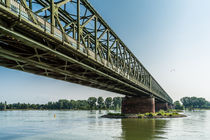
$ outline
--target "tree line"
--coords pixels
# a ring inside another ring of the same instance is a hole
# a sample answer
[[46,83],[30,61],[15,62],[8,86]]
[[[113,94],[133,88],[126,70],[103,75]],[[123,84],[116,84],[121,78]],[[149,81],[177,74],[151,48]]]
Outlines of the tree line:
[[192,110],[197,109],[210,109],[210,102],[205,99],[206,98],[190,97],[184,97],[180,99],[181,103],[179,101],[175,101],[174,103],[175,109],[181,109],[179,110],[186,109]]
[[94,97],[90,97],[86,100],[73,100],[61,99],[56,102],[49,102],[46,104],[32,104],[20,103],[8,104],[5,102],[3,103],[2,101],[0,104],[0,110],[13,109],[34,109],[39,110],[43,109],[48,110],[60,110],[64,109],[75,110],[91,110],[114,109],[120,109],[121,107],[121,103],[122,99],[121,97],[117,97],[111,98],[113,97],[108,97],[105,99],[102,97],[97,97],[99,98]]
[[5,103],[0,102],[0,110],[6,110],[6,106],[7,104],[5,100]]

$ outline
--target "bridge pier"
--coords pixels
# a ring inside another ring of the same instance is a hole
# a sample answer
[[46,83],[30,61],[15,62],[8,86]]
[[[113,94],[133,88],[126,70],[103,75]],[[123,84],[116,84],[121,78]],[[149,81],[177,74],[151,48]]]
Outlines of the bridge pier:
[[169,109],[174,109],[174,106],[171,104],[168,105]]
[[158,112],[160,110],[168,111],[166,110],[171,109],[171,105],[167,104],[169,103],[161,102],[156,102],[155,105],[155,111]]
[[155,99],[152,97],[126,97],[124,98],[123,98],[122,102],[122,106],[121,110],[122,114],[135,114],[151,112],[155,113]]

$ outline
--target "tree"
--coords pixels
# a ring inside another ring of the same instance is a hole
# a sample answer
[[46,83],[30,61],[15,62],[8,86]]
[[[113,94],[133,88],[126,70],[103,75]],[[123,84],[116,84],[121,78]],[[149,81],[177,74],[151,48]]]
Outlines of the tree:
[[5,100],[4,106],[4,110],[8,109],[6,108],[7,106],[7,102]]
[[63,100],[59,100],[58,104],[59,102],[59,109],[63,109],[64,105],[64,104]]
[[208,102],[204,99],[206,98],[197,98],[198,102],[198,107],[200,108],[204,108],[206,104],[207,106]]
[[1,101],[0,104],[0,110],[4,110],[4,105]]
[[191,106],[190,104],[191,109],[198,108],[198,101],[196,97],[190,97],[190,102]]
[[112,98],[111,97],[107,97],[105,100],[105,104],[107,109],[111,109],[110,108],[112,104]]
[[58,103],[58,108],[60,109],[64,109],[64,104],[65,100],[61,99],[63,100],[59,100]]
[[98,109],[101,110],[104,106],[104,101],[103,97],[98,97],[97,101],[98,105]]
[[191,104],[192,106],[191,102],[191,98],[189,97],[184,97],[180,99],[182,100],[181,101],[184,107],[187,108],[191,108]]
[[[49,109],[53,109],[53,103],[52,102],[48,102],[47,107]],[[35,106],[30,105],[33,107]]]
[[78,99],[77,104],[78,109],[85,110],[89,109],[89,105],[87,101],[88,100],[79,100]]
[[175,101],[174,103],[175,109],[177,109],[182,110],[183,108],[183,107],[180,103],[179,101]]
[[121,107],[121,101],[122,101],[121,97],[115,97],[113,98],[113,102],[114,108],[115,110]]
[[207,101],[205,105],[206,110],[207,109],[210,109],[210,102]]
[[59,103],[61,104],[59,104],[61,109],[69,109],[69,101],[65,99],[61,99],[63,100],[59,100]]
[[209,108],[208,103],[205,99],[205,98],[190,97],[183,97],[181,100],[182,103],[185,108],[192,109],[199,108],[197,109],[204,108],[208,108],[208,106]]
[[91,110],[95,108],[97,99],[94,97],[89,97],[88,99],[88,103],[89,105]]
[[75,100],[70,100],[70,104],[69,102],[70,106],[69,104],[70,108],[71,109],[77,109],[77,104]]

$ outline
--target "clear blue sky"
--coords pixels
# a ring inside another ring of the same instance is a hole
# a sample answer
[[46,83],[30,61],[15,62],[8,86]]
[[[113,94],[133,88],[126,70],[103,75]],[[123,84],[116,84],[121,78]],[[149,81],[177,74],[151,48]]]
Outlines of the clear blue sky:
[[[179,99],[184,96],[195,96],[204,97],[208,100],[210,100],[210,44],[210,0],[89,0],[89,1],[130,49],[144,65],[167,92],[175,100]],[[64,82],[48,78],[8,69],[0,67],[0,101],[6,100],[11,103],[18,102],[46,103],[48,101],[54,101],[61,98],[72,99],[85,99],[91,96],[118,96],[117,94]]]

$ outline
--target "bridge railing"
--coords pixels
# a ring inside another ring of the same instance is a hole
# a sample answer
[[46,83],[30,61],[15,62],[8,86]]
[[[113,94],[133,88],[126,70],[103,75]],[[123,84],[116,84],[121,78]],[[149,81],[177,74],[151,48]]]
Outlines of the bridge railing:
[[[74,1],[70,0],[66,0],[59,2],[54,3],[54,0],[33,0],[40,5],[36,7],[36,11],[31,8],[32,3],[27,4],[26,0],[0,0],[0,3],[5,6],[19,17],[29,21],[42,29],[44,32],[52,35],[56,38],[64,42],[68,43],[75,49],[87,56],[100,63],[106,67],[128,79],[134,83],[142,87],[146,90],[158,96],[167,101],[172,101],[168,95],[151,75],[146,69],[120,39],[101,17],[86,0],[81,0]],[[70,16],[74,15],[68,11],[65,7],[68,3],[75,4],[76,8],[76,16]],[[82,12],[81,7],[83,7],[85,12]],[[51,10],[56,8],[58,10]],[[54,24],[56,20],[57,24]]]

